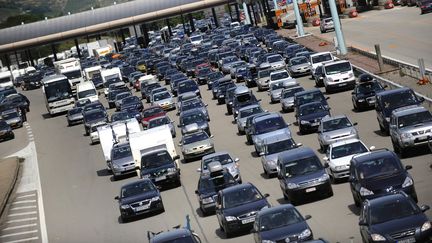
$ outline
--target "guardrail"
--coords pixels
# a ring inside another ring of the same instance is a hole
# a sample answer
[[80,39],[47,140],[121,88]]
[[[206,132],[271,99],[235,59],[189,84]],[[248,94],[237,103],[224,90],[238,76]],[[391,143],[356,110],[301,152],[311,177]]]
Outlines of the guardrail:
[[[399,68],[401,74],[409,76],[417,79],[418,80],[422,79],[423,77],[421,76],[419,67],[402,61],[391,58],[386,56],[382,56],[383,62],[386,64],[388,64]],[[360,49],[350,46],[352,47],[348,47],[349,50],[374,59],[377,60],[377,56],[376,53],[370,52]],[[432,81],[432,70],[426,68],[425,72],[425,76],[429,79],[427,80]]]

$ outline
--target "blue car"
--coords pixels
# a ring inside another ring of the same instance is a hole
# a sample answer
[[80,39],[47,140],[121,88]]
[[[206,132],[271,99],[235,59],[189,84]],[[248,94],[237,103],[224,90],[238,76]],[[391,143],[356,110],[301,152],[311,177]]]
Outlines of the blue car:
[[318,101],[317,102],[313,102],[304,104],[299,107],[296,111],[296,117],[299,128],[299,133],[304,134],[307,132],[313,132],[317,131],[318,128],[322,118],[330,115],[329,109],[326,109],[322,103]]

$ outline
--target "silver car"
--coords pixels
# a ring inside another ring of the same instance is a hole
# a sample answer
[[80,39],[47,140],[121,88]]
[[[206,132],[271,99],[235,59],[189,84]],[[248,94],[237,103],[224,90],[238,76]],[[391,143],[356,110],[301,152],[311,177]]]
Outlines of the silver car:
[[260,116],[253,119],[252,125],[250,129],[251,138],[255,148],[255,152],[259,155],[261,151],[262,153],[264,140],[269,137],[277,135],[282,134],[289,138],[291,137],[291,132],[288,126],[290,126],[284,120],[282,116],[278,113],[269,113],[268,115]]
[[430,111],[425,108],[421,106],[409,106],[394,110],[391,115],[390,122],[389,131],[394,149],[394,151],[398,153],[403,157],[406,151],[413,147],[422,146],[428,144],[428,137],[432,137],[432,116]]
[[233,158],[228,152],[224,151],[222,152],[218,152],[206,155],[207,156],[202,157],[201,163],[201,167],[197,171],[202,173],[206,173],[210,172],[208,167],[210,163],[215,162],[219,162],[222,166],[228,170],[235,180],[241,183],[242,181],[239,168],[239,158]]
[[256,104],[252,105],[246,106],[240,109],[236,118],[236,121],[238,129],[238,133],[241,135],[245,134],[245,130],[246,122],[247,118],[256,114],[267,112],[263,110],[259,104]]
[[266,70],[261,70],[258,72],[258,76],[256,81],[257,85],[259,91],[265,90],[269,88],[270,77],[270,73],[274,70],[268,69],[264,69]]
[[293,86],[295,87],[285,88],[283,89],[281,95],[280,101],[282,108],[282,110],[283,112],[294,111],[295,104],[294,103],[294,99],[295,93],[304,91],[304,88],[300,86]]
[[263,151],[259,154],[261,157],[261,161],[264,173],[268,176],[274,175],[278,172],[277,167],[277,163],[278,155],[283,152],[292,149],[296,148],[302,145],[301,143],[295,143],[292,138],[288,138],[283,134],[267,137],[263,142]]
[[166,125],[170,128],[171,134],[173,138],[176,137],[176,131],[174,125],[173,126],[174,121],[170,120],[171,119],[167,116],[161,116],[163,117],[158,117],[150,119],[146,128],[149,129],[150,129],[161,126]]
[[1,111],[0,118],[3,120],[13,129],[22,127],[23,125],[22,117],[21,116],[21,112],[16,108],[12,108],[14,109],[9,109],[2,112]]
[[285,81],[281,80],[281,81],[272,82],[270,85],[269,89],[270,103],[276,103],[280,101],[282,90],[283,90],[285,86],[284,85]]
[[115,180],[120,176],[125,174],[136,173],[135,166],[135,162],[132,156],[132,154],[130,146],[128,142],[124,142],[126,143],[122,143],[116,144],[114,145],[111,151],[111,161],[108,162],[108,169],[112,171],[113,175],[113,179]]
[[286,65],[284,58],[279,54],[275,54],[267,57],[266,62],[267,63],[270,65],[271,69],[276,70],[283,69],[287,66]]
[[289,62],[288,63],[287,68],[289,72],[292,77],[297,76],[308,74],[310,73],[310,64],[308,58],[301,56],[302,57],[297,57],[291,58]]
[[205,155],[210,154],[215,152],[213,139],[212,141],[213,135],[209,136],[205,131],[199,130],[194,132],[188,133],[183,136],[179,145],[181,148],[185,163],[192,159],[204,156]]
[[104,122],[99,122],[101,123],[91,124],[90,129],[90,135],[91,145],[95,144],[96,143],[100,142],[98,130],[98,127],[104,126],[108,123]]
[[358,131],[354,126],[358,123],[352,123],[346,115],[339,115],[337,116],[326,116],[322,118],[320,124],[318,128],[318,139],[320,146],[321,151],[324,152],[326,151],[328,146],[333,143],[339,141],[348,139],[355,138],[359,139]]
[[161,92],[153,94],[152,101],[152,106],[156,105],[161,107],[162,109],[167,110],[171,110],[176,109],[176,108],[173,97],[172,97],[171,93],[167,91],[162,91],[164,92]]

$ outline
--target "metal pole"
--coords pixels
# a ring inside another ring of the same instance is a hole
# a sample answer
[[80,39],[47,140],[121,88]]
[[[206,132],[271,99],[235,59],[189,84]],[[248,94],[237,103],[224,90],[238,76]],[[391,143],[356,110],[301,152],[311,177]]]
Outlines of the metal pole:
[[75,38],[74,40],[76,49],[77,49],[78,58],[81,58],[81,49],[80,51],[78,40]]
[[304,36],[303,22],[301,17],[300,14],[300,13],[297,0],[293,0],[293,3],[295,15],[297,24],[298,36]]
[[27,50],[28,54],[28,59],[30,60],[31,66],[35,66],[35,64],[32,56],[31,51],[30,49]]
[[244,1],[242,4],[245,17],[245,20],[246,24],[250,24],[252,23],[250,15],[248,9],[247,5]]
[[172,31],[169,19],[165,19],[167,27],[168,27],[168,31],[170,36],[172,36],[172,34],[173,36]]
[[277,0],[273,0],[274,4],[274,9],[276,10],[280,9],[278,7]]
[[332,17],[335,29],[335,31],[339,46],[339,48],[341,55],[346,55],[347,53],[347,51],[344,38],[343,33],[341,29],[340,21],[336,5],[335,0],[329,0],[329,4]]
[[239,8],[237,3],[234,4],[234,5],[236,13],[238,23],[239,21],[240,23],[240,15]]
[[135,24],[133,25],[135,37],[138,37],[137,30]]
[[142,26],[143,30],[144,42],[144,47],[147,48],[149,44],[150,41],[149,40],[147,25],[145,22]]
[[232,23],[233,19],[232,14],[231,4],[228,4],[228,9],[231,21]]
[[19,59],[17,51],[14,51],[16,61],[17,67],[19,63]]
[[220,26],[219,25],[216,12],[214,8],[212,8],[212,13],[214,21],[216,28]]
[[58,61],[56,48],[54,42],[52,45],[51,43],[51,48],[53,53],[54,61]]
[[379,44],[376,44],[374,45],[377,57],[379,68],[380,71],[384,70],[383,69],[383,61],[381,53],[380,46]]
[[183,14],[181,14],[181,19],[183,27],[184,33],[186,36],[187,32],[186,34],[186,29],[185,22]]
[[254,4],[250,4],[252,5],[249,5],[251,9],[251,11],[253,15],[254,21],[254,25],[257,26],[258,24],[257,19],[257,15],[256,17],[257,13],[256,14],[255,9]]
[[191,32],[195,32],[195,27],[193,17],[191,13],[188,14],[190,26],[191,30]]
[[120,32],[122,40],[122,43],[125,44],[125,37],[123,29],[121,27]]
[[9,71],[10,70],[11,70],[10,64],[11,66],[9,56],[8,54],[4,54],[5,61]]

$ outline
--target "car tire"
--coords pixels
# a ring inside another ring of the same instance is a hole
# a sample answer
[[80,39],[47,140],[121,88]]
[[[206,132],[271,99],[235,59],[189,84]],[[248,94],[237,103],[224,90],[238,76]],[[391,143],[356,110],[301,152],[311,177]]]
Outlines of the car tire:
[[205,217],[209,215],[210,214],[201,207],[200,208],[201,212],[204,218]]
[[180,179],[178,179],[176,183],[177,188],[178,187],[181,187],[182,184]]
[[119,217],[121,218],[121,223],[128,223],[129,221],[129,219],[123,216]]
[[361,202],[357,199],[356,198],[353,194],[353,198],[355,206],[359,208],[361,206]]
[[240,135],[244,135],[245,133],[245,132],[238,129],[238,134]]

